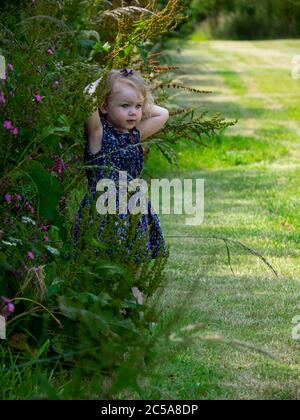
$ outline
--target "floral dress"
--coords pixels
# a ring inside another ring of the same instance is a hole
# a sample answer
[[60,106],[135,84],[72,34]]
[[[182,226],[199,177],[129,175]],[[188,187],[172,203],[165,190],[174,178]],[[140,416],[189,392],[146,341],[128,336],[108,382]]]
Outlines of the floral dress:
[[[131,129],[129,133],[120,133],[100,114],[103,127],[102,149],[94,154],[89,151],[87,135],[85,131],[84,158],[85,164],[89,166],[86,170],[89,192],[85,194],[76,215],[74,233],[75,257],[77,253],[77,248],[80,231],[80,224],[82,217],[82,210],[87,206],[96,206],[96,185],[100,179],[110,179],[114,181],[116,186],[116,215],[104,215],[96,213],[96,220],[91,219],[91,223],[97,223],[98,241],[103,242],[102,235],[107,224],[113,225],[111,237],[118,242],[111,241],[111,248],[107,250],[107,254],[114,254],[116,242],[121,246],[121,255],[129,255],[134,248],[133,257],[134,261],[138,263],[146,259],[154,259],[160,256],[168,257],[169,252],[166,246],[159,219],[148,199],[148,213],[131,214],[127,210],[127,214],[119,214],[119,171],[126,171],[128,181],[139,178],[144,166],[144,157],[140,139],[140,131],[136,128]],[[132,229],[135,234],[132,236]]]

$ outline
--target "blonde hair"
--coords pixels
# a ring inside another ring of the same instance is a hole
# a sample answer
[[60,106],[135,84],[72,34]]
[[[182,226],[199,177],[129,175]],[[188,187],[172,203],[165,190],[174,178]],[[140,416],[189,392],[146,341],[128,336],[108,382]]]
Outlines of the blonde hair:
[[151,117],[151,109],[154,104],[154,99],[151,93],[150,88],[140,72],[132,69],[132,73],[128,74],[129,73],[118,69],[112,69],[107,73],[104,86],[104,92],[103,103],[107,103],[110,97],[117,93],[114,89],[116,82],[126,83],[128,85],[134,88],[143,96],[144,100],[142,107],[142,117],[143,119]]

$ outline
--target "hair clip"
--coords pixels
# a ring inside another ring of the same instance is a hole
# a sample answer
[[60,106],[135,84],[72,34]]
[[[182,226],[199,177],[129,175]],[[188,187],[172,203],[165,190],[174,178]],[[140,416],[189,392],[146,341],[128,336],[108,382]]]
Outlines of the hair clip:
[[129,70],[125,68],[119,72],[121,73],[126,77],[130,76],[128,75],[133,75],[133,70]]

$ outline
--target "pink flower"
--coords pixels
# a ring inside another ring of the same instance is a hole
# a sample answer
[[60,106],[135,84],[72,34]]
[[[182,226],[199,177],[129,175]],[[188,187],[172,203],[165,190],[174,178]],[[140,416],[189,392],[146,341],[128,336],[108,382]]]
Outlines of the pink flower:
[[34,98],[36,103],[40,103],[42,100],[42,95],[41,97],[38,93],[37,95],[34,95]]
[[9,71],[13,71],[14,69],[13,65],[9,63],[8,64],[6,70]]
[[15,307],[11,300],[5,297],[1,296],[1,299],[5,305],[6,305],[9,312],[14,312],[15,308]]
[[25,207],[28,211],[29,209],[32,214],[34,213],[34,209],[30,203],[26,202],[25,205]]
[[3,105],[6,101],[4,95],[4,94],[1,90],[0,92],[0,103],[3,103]]
[[15,194],[15,199],[19,201],[22,199],[21,195],[17,194]]
[[16,204],[15,207],[15,209],[20,209],[20,205],[18,204]]
[[33,252],[32,251],[28,251],[27,256],[29,257],[27,258],[34,259],[35,258]]
[[46,236],[43,238],[45,241],[49,241],[49,238],[50,237]]
[[3,306],[2,304],[0,312],[4,317],[6,319],[7,319],[9,315],[15,311],[15,305],[11,302],[13,301],[3,296],[2,295],[0,299],[3,303]]
[[59,174],[62,174],[66,167],[65,163],[64,162],[59,156],[55,156],[54,159],[54,165],[53,170]]
[[10,194],[6,194],[4,198],[6,200],[4,201],[11,202],[12,200],[12,195]]
[[15,136],[17,136],[19,132],[18,128],[13,128],[11,131],[11,133]]
[[40,228],[42,231],[46,231],[47,232],[48,231],[48,227],[46,226],[42,223],[40,226]]
[[48,48],[47,52],[49,56],[50,55],[53,55],[54,54],[54,50],[53,52],[52,48]]
[[3,124],[3,127],[6,129],[11,129],[9,130],[13,129],[12,121],[10,120],[5,120]]

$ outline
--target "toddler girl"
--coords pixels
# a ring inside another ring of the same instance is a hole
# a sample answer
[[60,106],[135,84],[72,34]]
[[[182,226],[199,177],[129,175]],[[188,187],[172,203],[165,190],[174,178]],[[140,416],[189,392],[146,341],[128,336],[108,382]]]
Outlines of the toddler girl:
[[[134,263],[140,263],[144,258],[153,259],[160,255],[167,256],[168,254],[159,219],[148,199],[148,214],[119,214],[118,210],[119,198],[118,189],[119,171],[126,171],[128,180],[139,178],[144,166],[144,157],[141,142],[160,130],[169,118],[168,110],[154,104],[149,87],[139,72],[127,69],[119,70],[113,69],[108,72],[105,80],[103,105],[94,112],[86,121],[85,128],[84,162],[91,167],[86,169],[89,190],[91,194],[85,194],[77,214],[74,232],[75,250],[77,246],[82,210],[86,205],[96,205],[95,194],[98,181],[105,178],[115,181],[117,194],[116,201],[117,214],[111,239],[117,239],[117,243],[123,245],[121,255],[129,255],[135,243],[140,239],[138,251],[133,256]],[[108,221],[113,221],[112,216],[106,218],[102,215],[97,215],[99,221],[98,240],[102,241],[101,234]],[[100,79],[95,82],[87,87],[86,92],[90,94],[94,93]],[[113,254],[117,245],[112,245],[107,254]],[[134,237],[129,237],[130,230],[134,225]]]

